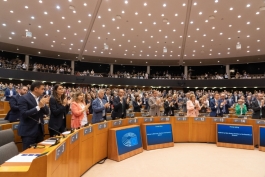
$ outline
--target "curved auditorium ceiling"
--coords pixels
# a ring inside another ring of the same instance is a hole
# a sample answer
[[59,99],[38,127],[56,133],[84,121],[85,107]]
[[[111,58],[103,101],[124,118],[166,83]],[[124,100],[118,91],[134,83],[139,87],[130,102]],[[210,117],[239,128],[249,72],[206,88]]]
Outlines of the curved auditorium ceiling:
[[[226,0],[116,0],[27,0],[20,1],[13,0],[0,0],[0,36],[1,48],[15,52],[28,52],[33,55],[56,56],[65,54],[66,59],[83,59],[87,60],[95,58],[104,58],[104,61],[118,59],[130,61],[162,61],[183,62],[196,61],[201,62],[210,59],[222,59],[245,58],[249,62],[265,55],[265,0],[234,0],[230,1]],[[32,37],[26,37],[26,31],[32,32]],[[236,46],[239,41],[241,49],[237,51]]]

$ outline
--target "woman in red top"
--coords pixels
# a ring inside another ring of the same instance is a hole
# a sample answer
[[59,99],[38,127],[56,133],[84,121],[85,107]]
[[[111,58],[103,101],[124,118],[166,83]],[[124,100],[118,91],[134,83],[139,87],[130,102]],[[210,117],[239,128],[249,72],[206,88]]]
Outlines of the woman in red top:
[[88,107],[91,105],[89,104],[85,104],[84,100],[84,96],[82,92],[78,91],[74,94],[74,99],[72,103],[71,104],[71,110],[72,114],[71,123],[71,128],[78,128],[82,126],[83,126],[88,123],[87,119],[87,115]]

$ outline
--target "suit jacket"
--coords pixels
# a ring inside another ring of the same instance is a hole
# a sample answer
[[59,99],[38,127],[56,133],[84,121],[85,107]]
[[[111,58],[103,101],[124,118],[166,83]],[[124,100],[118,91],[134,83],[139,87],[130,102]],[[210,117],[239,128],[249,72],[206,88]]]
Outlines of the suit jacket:
[[252,109],[251,105],[252,107],[252,100],[248,101],[250,100],[246,100],[245,106],[246,104],[247,111],[250,109]]
[[58,131],[63,125],[65,128],[66,124],[66,115],[69,111],[69,106],[63,106],[63,105],[58,103],[54,97],[51,97],[49,102],[50,112],[49,127],[50,127]]
[[167,101],[165,101],[164,104],[164,114],[167,116],[173,116],[174,114],[174,104],[171,106],[168,105],[171,104]]
[[[210,102],[210,109],[211,107],[210,117],[217,117],[217,110],[219,109],[220,111],[219,106],[220,105],[216,106],[216,104],[215,99],[211,99]],[[217,101],[218,103],[218,100]]]
[[190,100],[188,101],[187,102],[187,117],[197,117],[199,114],[199,110],[202,108],[199,106],[199,107],[195,109],[195,106],[196,104],[197,105],[199,105],[199,102],[196,100],[195,100],[195,105],[192,103],[192,101]]
[[18,94],[10,98],[9,102],[10,106],[10,110],[5,118],[5,120],[8,120],[10,122],[16,122],[20,120],[21,118],[21,116],[19,108],[18,101],[21,96]]
[[[230,106],[227,100],[226,99],[227,103],[222,107],[221,108],[221,104],[224,100],[219,99],[218,102],[218,103],[220,110],[220,115],[222,116],[224,114],[229,114],[229,109],[227,109],[231,107]],[[224,113],[223,111],[224,108]]]
[[77,103],[76,102],[72,102],[70,108],[71,106],[71,111],[72,115],[71,120],[71,128],[77,128],[81,127],[81,122],[84,116],[84,112],[81,110],[83,110],[81,106]]
[[133,112],[141,112],[142,105],[137,105],[139,104],[135,101],[131,102],[133,103],[133,109],[134,107]]
[[[104,99],[102,99],[102,105],[99,99],[98,97],[97,99],[93,100],[92,105],[93,112],[92,121],[93,125],[95,123],[101,122],[103,119],[103,109],[104,111],[105,109],[104,105],[108,102]],[[106,115],[106,111],[105,111],[105,115]]]
[[260,119],[260,111],[262,114],[262,109],[263,109],[265,108],[260,108],[258,101],[259,100],[254,100],[256,101],[253,101],[251,106],[253,111],[252,118],[255,119]]
[[[6,97],[5,101],[9,101],[11,97],[10,94],[10,90],[8,87],[5,91],[4,97],[5,96]],[[13,96],[16,95],[16,92],[14,88],[12,88],[13,94]]]
[[107,95],[104,94],[104,95],[103,99],[107,101],[105,102],[109,102],[110,103],[110,107],[108,108],[106,108],[106,113],[111,113],[111,106],[113,103],[110,99],[111,95],[110,94],[108,98],[107,99]]
[[156,98],[155,100],[155,97],[150,97],[148,101],[148,103],[150,107],[150,111],[149,111],[151,116],[160,116],[160,108],[163,104],[162,100],[161,103],[158,105],[154,104],[156,103],[156,99],[163,99],[161,98]]
[[[114,98],[113,101],[113,106],[114,108],[111,115],[111,116],[114,120],[116,117],[121,118],[125,118],[126,116],[126,109],[130,108],[129,107],[129,103],[128,105],[125,99],[126,98],[122,98],[122,102],[124,106],[122,106],[122,104],[120,102],[120,96],[119,98],[118,96]],[[123,116],[122,114],[123,112]]]
[[150,107],[148,102],[149,98],[142,97],[142,105],[145,105],[145,109],[144,107],[145,110],[149,110]]
[[237,104],[237,102],[239,98],[239,96],[237,95],[233,95],[232,98],[235,104],[236,102]]
[[230,107],[232,107],[234,103],[234,101],[231,97],[230,99],[227,99],[227,103],[228,103]]
[[29,136],[33,137],[37,135],[38,135],[39,120],[42,124],[41,125],[43,133],[44,135],[44,128],[43,126],[44,122],[43,117],[44,119],[44,115],[48,115],[49,113],[48,107],[46,106],[43,107],[38,111],[36,107],[37,105],[37,103],[35,99],[31,93],[27,93],[19,98],[19,109],[22,116],[21,117],[18,128],[18,134],[21,136]]
[[186,97],[183,98],[183,102],[182,106],[183,112],[185,112],[186,114],[187,110],[187,104],[188,98]]

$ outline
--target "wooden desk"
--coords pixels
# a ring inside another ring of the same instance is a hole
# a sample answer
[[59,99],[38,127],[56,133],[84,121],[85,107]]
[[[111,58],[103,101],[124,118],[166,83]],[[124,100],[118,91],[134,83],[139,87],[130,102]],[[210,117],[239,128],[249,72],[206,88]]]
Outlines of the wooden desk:
[[209,140],[210,128],[210,123],[211,119],[210,118],[200,117],[194,117],[190,118],[191,123],[190,126],[190,142],[208,142]]
[[9,101],[0,101],[0,114],[7,114],[9,112],[10,108]]
[[191,118],[187,117],[171,117],[172,121],[173,135],[174,142],[189,142],[190,138],[190,124]]

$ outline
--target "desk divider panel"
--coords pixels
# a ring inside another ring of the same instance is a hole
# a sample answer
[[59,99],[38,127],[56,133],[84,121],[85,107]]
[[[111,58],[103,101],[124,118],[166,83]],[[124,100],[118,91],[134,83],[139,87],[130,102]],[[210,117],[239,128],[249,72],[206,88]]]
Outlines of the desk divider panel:
[[172,124],[173,134],[174,141],[175,143],[180,142],[189,142],[190,132],[190,124],[191,118],[187,117],[179,117],[171,116],[172,120]]
[[112,122],[108,121],[110,122],[104,122],[91,125],[93,126],[94,133],[93,140],[93,147],[94,151],[93,156],[93,164],[95,164],[103,159],[107,157],[107,153],[108,139],[108,132],[110,125],[108,125]]
[[210,133],[210,122],[211,120],[204,117],[192,117],[191,119],[190,136],[190,142],[208,142]]
[[69,165],[68,172],[68,177],[78,177],[80,176],[79,171],[80,157],[81,155],[79,150],[80,144],[80,134],[81,130],[78,130],[71,134],[70,133],[68,140],[69,138],[68,145],[69,149],[68,154],[68,167]]
[[228,122],[228,118],[216,117],[208,117],[205,119],[210,119],[210,129],[209,138],[207,142],[212,143],[216,143],[216,124],[219,123],[226,123]]
[[85,173],[88,169],[94,165],[93,160],[93,156],[94,152],[93,145],[94,127],[92,126],[87,126],[89,127],[84,127],[80,132],[80,140],[79,151],[80,153],[79,168],[80,166],[79,171],[80,171],[79,174],[81,175]]

